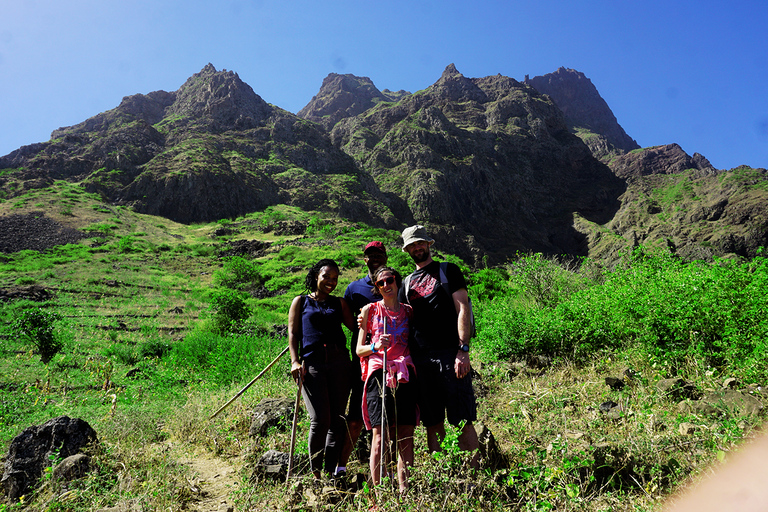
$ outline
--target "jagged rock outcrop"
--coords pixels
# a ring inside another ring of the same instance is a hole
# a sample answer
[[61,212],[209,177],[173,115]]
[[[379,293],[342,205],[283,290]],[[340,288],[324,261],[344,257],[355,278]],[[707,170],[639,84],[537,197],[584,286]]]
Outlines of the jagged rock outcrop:
[[369,77],[358,77],[351,74],[342,75],[331,73],[325,78],[317,95],[303,108],[296,114],[300,117],[320,124],[328,131],[341,119],[358,115],[372,108],[381,102],[390,102],[395,101],[411,93],[402,90],[395,92],[387,90],[379,91]]
[[326,132],[288,112],[268,104],[232,71],[218,71],[209,63],[172,94],[162,91],[125,97],[119,106],[74,126],[53,131],[52,141],[22,148],[0,159],[0,169],[12,169],[0,177],[0,187],[9,198],[29,187],[45,187],[57,179],[80,181],[89,192],[98,192],[107,201],[131,206],[139,212],[167,217],[180,222],[202,222],[235,217],[281,203],[336,213],[342,216],[380,226],[399,226],[392,215],[381,204],[375,184],[357,168],[351,158],[333,146]]
[[[456,253],[471,263],[504,261],[518,251],[581,255],[615,259],[621,249],[642,243],[663,244],[685,257],[710,257],[728,254],[751,256],[768,241],[766,171],[747,168],[718,171],[699,153],[689,156],[676,143],[641,150],[620,126],[590,80],[580,72],[562,68],[553,73],[521,82],[502,75],[466,78],[451,63],[432,86],[416,93],[379,91],[368,77],[329,74],[315,98],[297,116],[265,102],[232,71],[217,71],[210,63],[173,92],[158,91],[125,97],[119,106],[70,127],[55,129],[49,142],[28,145],[0,158],[0,197],[12,198],[60,180],[76,182],[111,203],[182,222],[203,222],[235,217],[282,203],[395,229],[417,222],[426,223],[443,251]],[[299,225],[290,227],[292,233],[304,229]]]
[[614,158],[608,164],[617,176],[625,178],[644,176],[655,174],[674,174],[689,170],[696,170],[695,174],[702,176],[718,172],[706,158],[696,152],[692,157],[685,153],[678,144],[668,144],[634,151]]
[[613,113],[590,80],[582,73],[575,70],[561,67],[557,71],[530,79],[526,76],[525,83],[532,86],[540,92],[549,95],[563,112],[569,129],[583,139],[597,159],[613,154],[631,151],[640,147],[635,140],[628,136],[617,120]]
[[397,216],[427,224],[443,249],[456,253],[471,261],[488,254],[491,261],[504,259],[517,251],[535,250],[550,253],[586,254],[586,244],[582,234],[572,228],[574,212],[598,222],[607,222],[618,207],[617,197],[623,192],[623,182],[615,177],[607,167],[595,160],[581,140],[569,133],[561,111],[547,98],[534,89],[511,78],[500,76],[469,79],[449,65],[437,82],[427,89],[389,105],[381,105],[361,115],[339,121],[331,133],[333,142],[355,158],[373,177],[387,198],[387,205]]

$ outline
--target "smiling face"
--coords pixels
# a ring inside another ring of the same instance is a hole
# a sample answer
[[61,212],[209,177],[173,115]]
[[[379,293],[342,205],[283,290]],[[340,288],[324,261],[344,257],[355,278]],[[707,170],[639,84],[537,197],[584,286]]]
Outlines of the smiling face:
[[428,260],[431,256],[430,251],[430,243],[422,240],[409,244],[405,249],[412,258],[415,263],[421,263]]
[[398,289],[397,280],[393,273],[387,270],[377,273],[375,284],[382,297],[387,297],[397,295]]
[[338,269],[328,266],[323,266],[318,273],[317,288],[317,292],[320,294],[325,294],[330,295],[337,286],[339,273]]
[[369,250],[364,256],[364,260],[369,271],[369,275],[373,275],[377,269],[387,264],[387,255],[381,251],[375,250]]

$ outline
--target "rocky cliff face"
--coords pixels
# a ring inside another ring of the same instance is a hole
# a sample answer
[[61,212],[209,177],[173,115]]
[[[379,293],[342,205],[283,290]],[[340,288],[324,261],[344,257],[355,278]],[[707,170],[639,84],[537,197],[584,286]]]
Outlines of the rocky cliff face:
[[569,132],[561,111],[547,98],[532,88],[509,77],[498,76],[473,79],[465,77],[450,64],[437,82],[424,91],[404,98],[395,104],[381,104],[363,114],[338,121],[332,132],[332,140],[369,172],[387,198],[387,206],[400,218],[428,224],[443,248],[471,260],[484,254],[497,261],[517,251],[533,250],[554,253],[586,254],[586,238],[573,228],[573,215],[577,213],[599,223],[608,221],[618,207],[617,199],[625,184],[613,175],[609,168],[595,160],[581,141]]
[[613,260],[627,245],[662,244],[687,257],[711,257],[726,254],[753,256],[760,246],[768,245],[768,177],[765,170],[744,168],[717,172],[701,154],[688,155],[676,144],[640,149],[624,132],[589,80],[580,73],[565,69],[521,83],[503,75],[467,79],[451,64],[431,87],[416,93],[379,91],[368,78],[330,74],[316,97],[296,116],[266,103],[235,74],[208,65],[173,92],[160,91],[126,97],[119,106],[74,126],[54,130],[51,141],[23,147],[0,159],[0,198],[11,198],[62,179],[77,182],[111,203],[130,205],[139,211],[184,222],[202,222],[235,217],[279,203],[328,212],[356,221],[397,229],[416,222],[426,224],[442,250],[458,254],[470,263],[503,262],[518,251],[595,256]]
[[410,93],[403,90],[396,92],[386,90],[380,92],[368,77],[359,77],[349,74],[341,75],[332,73],[325,78],[317,95],[303,108],[296,114],[300,117],[321,124],[325,129],[330,131],[337,122],[344,118],[358,115],[382,102],[394,102]]
[[532,86],[540,92],[549,95],[563,112],[570,130],[582,138],[596,157],[601,158],[608,155],[630,151],[640,147],[633,139],[626,134],[609,107],[590,80],[582,73],[575,70],[561,67],[557,71],[530,79],[526,77],[525,83]]
[[161,91],[124,98],[119,106],[76,125],[54,131],[50,142],[22,148],[0,159],[0,167],[15,170],[0,179],[0,186],[11,196],[27,188],[48,186],[55,179],[81,181],[87,190],[100,193],[109,202],[132,205],[139,212],[163,216],[182,222],[201,222],[234,217],[275,204],[286,203],[309,209],[329,211],[380,226],[393,225],[394,217],[376,200],[377,188],[356,166],[351,158],[333,146],[327,133],[318,127],[264,101],[233,72],[218,71],[210,63],[173,93]]

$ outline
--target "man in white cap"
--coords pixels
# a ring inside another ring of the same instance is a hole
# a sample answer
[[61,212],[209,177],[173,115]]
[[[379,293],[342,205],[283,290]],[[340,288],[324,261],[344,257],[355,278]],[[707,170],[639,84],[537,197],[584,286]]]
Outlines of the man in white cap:
[[406,278],[400,291],[400,301],[411,305],[414,312],[410,350],[418,374],[420,418],[427,429],[428,448],[432,452],[442,451],[440,444],[446,434],[444,422],[447,415],[448,422],[455,426],[463,425],[458,441],[460,450],[474,451],[472,467],[479,467],[479,442],[473,423],[477,418],[477,408],[472,383],[469,353],[469,341],[471,333],[471,315],[465,278],[457,265],[432,260],[430,248],[434,241],[427,233],[424,226],[416,225],[407,228],[402,232],[403,244],[402,250],[408,253],[416,264],[416,270]]

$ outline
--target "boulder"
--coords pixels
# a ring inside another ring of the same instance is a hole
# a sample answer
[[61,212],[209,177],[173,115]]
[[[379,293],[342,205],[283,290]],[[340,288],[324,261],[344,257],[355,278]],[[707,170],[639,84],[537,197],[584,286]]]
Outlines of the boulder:
[[249,436],[254,437],[267,435],[268,431],[271,427],[276,427],[284,430],[291,427],[295,404],[293,399],[289,398],[265,398],[254,408],[253,417],[249,432]]
[[[55,459],[64,459],[77,454],[88,445],[97,441],[97,435],[93,428],[84,420],[62,416],[50,420],[41,425],[28,427],[12,441],[5,459],[5,471],[0,481],[10,500],[15,502],[21,496],[27,494],[39,480],[45,467],[50,467]],[[82,458],[76,466],[82,470]],[[69,473],[62,470],[62,474]]]

